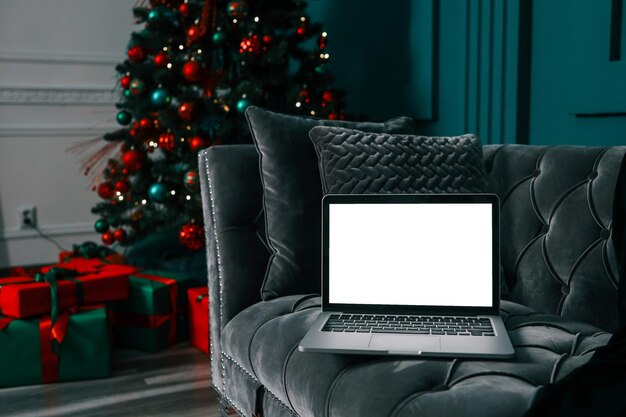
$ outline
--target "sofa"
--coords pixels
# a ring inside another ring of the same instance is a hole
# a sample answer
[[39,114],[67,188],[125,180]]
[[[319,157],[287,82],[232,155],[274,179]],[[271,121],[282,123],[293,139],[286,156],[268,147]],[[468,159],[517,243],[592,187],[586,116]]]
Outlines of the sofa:
[[623,283],[625,223],[623,219],[626,170],[623,163],[626,147],[531,146],[527,145],[484,145],[483,154],[489,192],[497,193],[501,202],[501,314],[515,349],[514,359],[494,360],[302,353],[297,346],[320,311],[320,294],[290,294],[263,302],[260,291],[271,252],[266,236],[258,151],[251,145],[213,146],[200,154],[200,173],[206,235],[210,306],[210,355],[213,385],[225,407],[232,407],[241,416],[355,417],[460,416],[521,416],[533,409],[549,389],[566,380],[570,374],[587,366],[597,352],[602,351],[625,321],[626,294]]

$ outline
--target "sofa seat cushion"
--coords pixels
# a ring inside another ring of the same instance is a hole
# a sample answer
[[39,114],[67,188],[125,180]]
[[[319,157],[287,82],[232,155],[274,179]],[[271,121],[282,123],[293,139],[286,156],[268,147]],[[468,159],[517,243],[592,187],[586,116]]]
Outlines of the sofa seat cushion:
[[530,405],[541,386],[554,382],[588,361],[596,350],[607,343],[611,335],[591,325],[554,315],[542,314],[520,304],[502,301],[502,316],[516,350],[515,358],[507,360],[429,359],[411,357],[301,353],[297,348],[299,342],[319,314],[320,297],[303,295],[284,297],[253,305],[236,316],[224,329],[223,344],[224,355],[236,362],[281,402],[301,416],[410,416],[417,415],[440,416],[521,416]]

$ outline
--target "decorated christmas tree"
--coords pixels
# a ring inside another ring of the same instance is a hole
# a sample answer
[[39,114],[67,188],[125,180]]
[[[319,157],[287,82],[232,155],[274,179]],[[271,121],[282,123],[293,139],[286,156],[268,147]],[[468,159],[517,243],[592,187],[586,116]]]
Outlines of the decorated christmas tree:
[[102,200],[91,211],[99,216],[94,226],[107,246],[116,242],[127,245],[166,227],[178,227],[180,241],[190,250],[200,249],[204,243],[201,203],[199,192],[197,154],[201,149],[218,144],[244,143],[251,140],[243,112],[249,105],[258,105],[275,111],[333,119],[343,118],[341,93],[331,88],[332,77],[327,68],[327,34],[307,17],[305,0],[256,0],[252,1],[190,0],[155,0],[138,4],[133,15],[144,28],[132,34],[127,49],[127,59],[116,67],[120,89],[117,119],[122,128],[104,135],[105,146],[86,163],[86,173],[95,174],[94,189]]

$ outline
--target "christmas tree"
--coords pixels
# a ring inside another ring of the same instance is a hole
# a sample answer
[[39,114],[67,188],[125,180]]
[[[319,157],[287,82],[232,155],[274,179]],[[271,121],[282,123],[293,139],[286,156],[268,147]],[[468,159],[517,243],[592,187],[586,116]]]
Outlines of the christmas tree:
[[[105,244],[131,244],[157,230],[173,226],[179,228],[180,241],[191,250],[201,249],[204,243],[201,202],[198,190],[197,152],[212,145],[248,142],[250,138],[244,113],[247,106],[256,105],[280,112],[306,115],[332,119],[343,118],[341,92],[331,89],[332,77],[327,68],[328,55],[326,51],[327,35],[318,24],[310,22],[304,0],[221,1],[217,0],[156,0],[142,3],[133,10],[137,22],[144,25],[142,30],[132,33],[127,50],[127,59],[116,67],[120,89],[117,119],[122,128],[104,135],[106,145],[88,163],[87,171],[96,172],[94,189],[102,200],[91,211],[99,216],[94,226]],[[96,167],[98,159],[107,166]]]

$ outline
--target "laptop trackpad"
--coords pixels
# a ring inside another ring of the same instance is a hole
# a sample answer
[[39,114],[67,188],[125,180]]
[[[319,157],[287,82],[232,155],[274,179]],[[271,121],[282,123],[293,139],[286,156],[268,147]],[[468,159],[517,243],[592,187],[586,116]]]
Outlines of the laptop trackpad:
[[374,334],[371,338],[369,348],[378,350],[397,351],[420,351],[435,352],[440,351],[440,337],[436,336],[407,335],[397,334]]

